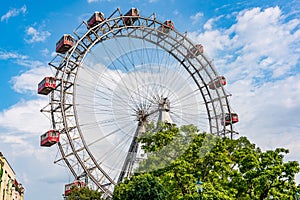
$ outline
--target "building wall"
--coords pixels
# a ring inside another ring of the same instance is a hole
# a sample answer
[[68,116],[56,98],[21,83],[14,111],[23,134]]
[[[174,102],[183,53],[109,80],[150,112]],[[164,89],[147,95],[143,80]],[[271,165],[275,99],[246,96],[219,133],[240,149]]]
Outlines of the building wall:
[[24,189],[23,186],[16,181],[15,173],[10,165],[6,159],[2,154],[0,151],[0,171],[3,171],[0,174],[0,200],[23,200],[24,193]]

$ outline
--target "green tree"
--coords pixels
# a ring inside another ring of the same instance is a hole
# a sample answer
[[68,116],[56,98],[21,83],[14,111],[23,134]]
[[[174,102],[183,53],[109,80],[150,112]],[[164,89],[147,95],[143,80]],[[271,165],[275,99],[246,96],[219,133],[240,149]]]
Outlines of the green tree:
[[88,188],[89,187],[80,187],[82,188],[73,187],[71,192],[70,193],[67,198],[67,200],[101,200],[102,198],[102,192],[93,190]]
[[164,186],[169,192],[165,199],[193,199],[199,197],[195,190],[195,183],[199,175],[204,183],[204,199],[238,199],[251,200],[255,199],[262,200],[272,195],[274,199],[293,199],[295,188],[295,175],[300,171],[298,162],[292,161],[284,162],[284,156],[289,150],[279,148],[263,152],[253,144],[245,136],[234,140],[228,138],[216,137],[209,134],[199,133],[196,127],[191,125],[178,128],[174,125],[164,124],[158,124],[158,127],[152,124],[148,127],[148,131],[138,140],[143,144],[143,148],[147,155],[147,159],[141,163],[139,171],[147,171],[159,179]]
[[124,182],[117,185],[115,187],[113,195],[113,200],[164,200],[167,195],[167,191],[160,182],[158,178],[150,174],[146,173],[147,174],[141,174],[133,176],[130,180],[126,179]]
[[262,200],[272,195],[276,199],[294,199],[293,196],[296,186],[294,179],[295,179],[295,175],[299,172],[299,166],[298,162],[294,161],[284,162],[284,154],[288,154],[288,150],[283,148],[277,148],[273,151],[269,150],[263,153],[259,148],[255,148],[246,138],[241,138],[237,141],[241,144],[249,143],[244,147],[236,150],[233,155],[233,159],[235,159],[239,170],[239,176],[233,177],[232,183],[236,183],[235,185],[240,184],[237,188],[238,193],[237,194],[238,197],[247,197],[247,199],[258,199]]

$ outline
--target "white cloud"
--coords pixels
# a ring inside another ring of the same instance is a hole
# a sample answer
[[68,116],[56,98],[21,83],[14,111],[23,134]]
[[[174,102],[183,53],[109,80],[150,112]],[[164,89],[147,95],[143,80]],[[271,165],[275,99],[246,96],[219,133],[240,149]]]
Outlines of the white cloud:
[[28,27],[25,32],[26,32],[26,33],[29,38],[30,39],[26,39],[24,40],[28,43],[40,42],[44,42],[51,34],[50,32],[46,31],[44,31],[38,30],[33,27]]
[[[23,55],[15,52],[9,52],[1,50],[0,51],[0,60],[10,60],[14,63],[19,64],[17,65],[24,66],[30,68],[36,68],[45,66],[46,65],[42,62],[37,60],[29,60],[29,57],[27,55]],[[52,58],[53,57],[57,54],[51,54]]]
[[217,51],[224,50],[225,50],[226,47],[228,43],[229,45],[230,40],[229,36],[225,34],[223,34],[221,30],[211,29],[207,29],[205,32],[201,33],[200,34],[196,32],[190,33],[188,34],[191,39],[192,37],[194,41],[196,41],[204,46],[204,50],[205,54],[210,56],[211,57],[215,58],[217,55]]
[[[6,110],[0,113],[0,127],[4,129],[11,130],[6,134],[9,135],[9,132],[14,133],[19,133],[25,137],[26,134],[29,134],[28,137],[32,134],[39,134],[47,128],[49,128],[50,124],[45,118],[43,114],[39,112],[41,108],[48,104],[48,99],[43,98],[39,99],[27,101],[23,100]],[[19,137],[17,141],[21,141],[24,137]],[[11,141],[10,138],[5,138],[5,141]],[[36,122],[34,125],[31,123]],[[1,136],[4,137],[6,136]]]
[[28,60],[28,56],[19,54],[14,52],[10,52],[0,51],[0,60],[6,60],[10,59],[14,62],[21,66],[24,66],[29,68],[29,70],[24,72],[21,74],[17,76],[12,77],[10,81],[10,82],[13,86],[13,88],[16,92],[21,93],[36,94],[37,86],[37,84],[41,81],[44,76],[53,74],[53,73],[50,69],[50,67],[45,67],[45,64],[40,61],[34,60]]
[[[21,133],[7,134],[0,134],[0,141],[1,151],[8,160],[13,167],[14,171],[15,171],[18,182],[22,183],[25,188],[25,198],[28,199],[35,198],[40,199],[44,199],[45,191],[40,193],[41,188],[47,188],[47,192],[51,193],[51,198],[57,199],[61,198],[61,195],[63,191],[63,186],[68,178],[68,174],[70,180],[70,175],[69,171],[65,170],[61,167],[53,164],[53,160],[55,160],[55,154],[58,150],[54,147],[50,148],[43,148],[39,146],[40,138],[41,133],[31,134],[20,132]],[[36,129],[37,131],[41,127],[32,124],[31,122],[32,129]],[[61,190],[61,193],[56,192]],[[4,133],[3,131],[0,132]]]
[[[5,110],[0,113],[0,129],[8,130],[10,131],[4,131],[8,133],[1,136],[1,141],[5,143],[11,143],[17,145],[26,144],[25,140],[29,138],[34,134],[38,133],[41,134],[41,130],[44,130],[50,126],[50,123],[45,120],[45,116],[39,112],[41,108],[45,106],[48,102],[48,98],[42,97],[40,98],[26,101],[24,100],[19,101],[18,103]],[[23,93],[37,94],[37,87],[38,83],[42,80],[44,76],[52,74],[51,73],[50,69],[46,67],[40,67],[36,68],[33,68],[25,72],[18,76],[16,76],[11,79],[11,83],[13,84],[13,88],[16,92]],[[32,127],[32,122],[38,122],[33,125]]]
[[195,24],[199,22],[200,20],[204,15],[202,12],[197,12],[199,13],[194,14],[196,15],[190,16],[190,19],[192,19],[192,24]]
[[46,47],[45,49],[41,50],[41,54],[45,57],[48,57],[49,55],[49,51]]
[[10,17],[15,17],[22,13],[25,14],[27,10],[27,8],[25,4],[24,6],[18,9],[14,8],[8,11],[5,15],[1,16],[1,22],[5,20],[8,21],[8,19],[12,18]]
[[210,19],[205,23],[203,27],[204,27],[205,30],[211,30],[212,29],[212,25],[215,21],[215,19],[211,18],[213,19]]
[[[51,198],[58,199],[60,198],[63,191],[63,186],[70,176],[69,171],[63,169],[57,165],[53,165],[53,160],[55,160],[55,154],[59,151],[55,147],[49,148],[44,148],[40,147],[40,136],[52,127],[50,120],[44,114],[40,112],[41,108],[48,104],[48,97],[41,97],[30,100],[21,100],[16,104],[0,112],[0,143],[1,151],[13,166],[17,176],[18,181],[24,185],[26,191],[25,193],[25,197],[30,198],[34,197],[38,199],[43,199],[45,193],[39,193],[40,188],[47,188],[51,195]],[[33,67],[18,76],[13,77],[11,81],[15,90],[18,92],[27,93],[27,92],[36,93],[38,82],[46,75],[52,74],[49,68],[32,66]],[[33,63],[41,63],[37,61],[30,61]],[[14,58],[19,56],[11,56]],[[61,191],[61,193],[57,193],[57,191]]]
[[[300,20],[293,20],[293,24],[291,27],[291,22],[284,22],[281,10],[277,7],[269,8],[262,11],[258,8],[253,9],[239,14],[237,17],[237,24],[232,26],[228,33],[230,34],[234,33],[235,35],[232,39],[232,44],[235,49],[240,49],[240,54],[242,55],[245,62],[252,63],[252,66],[241,65],[240,70],[244,70],[248,69],[262,72],[267,70],[267,71],[271,72],[272,79],[283,76],[288,73],[292,66],[296,65],[299,55],[292,47],[295,43],[299,45],[300,38],[298,32],[294,32],[295,24],[300,24]],[[260,64],[260,60],[265,58],[274,61],[266,66]]]
[[259,87],[253,86],[251,80],[245,81],[241,80],[227,86],[233,94],[231,101],[232,107],[239,113],[240,119],[240,123],[236,126],[242,135],[245,135],[259,146],[265,150],[268,149],[273,149],[277,147],[282,147],[290,149],[290,153],[289,157],[300,161],[299,153],[300,147],[297,143],[300,141],[300,137],[299,133],[300,129],[300,123],[297,116],[299,116],[300,108],[300,74],[286,78],[279,81],[266,83]]
[[23,66],[30,68],[41,67],[39,66],[44,66],[44,63],[40,61],[35,60],[21,59],[17,59],[16,62],[18,65]]
[[[37,68],[45,65],[44,64],[44,63],[40,61],[36,60],[29,60],[29,57],[27,55],[23,55],[16,52],[9,52],[1,50],[0,51],[0,60],[11,60],[21,66],[24,66],[30,68]],[[53,57],[57,54],[51,54],[52,58]]]
[[36,94],[37,90],[37,86],[40,81],[46,76],[48,76],[51,74],[52,74],[49,68],[50,67],[39,67],[37,68],[33,68],[29,70],[18,76],[12,77],[11,81],[13,84],[13,88],[16,92],[21,93],[26,93],[28,92],[32,94]]
[[294,68],[299,58],[299,53],[300,35],[299,30],[294,30],[300,25],[300,20],[284,21],[285,17],[277,6],[263,10],[256,8],[243,11],[237,14],[236,19],[237,23],[226,29],[212,29],[213,18],[206,23],[207,30],[203,33],[190,33],[191,37],[203,44],[207,54],[215,58],[220,57],[216,61],[217,66],[226,66],[222,72],[227,72],[232,80],[237,80],[243,77],[265,79],[263,78],[271,79],[282,78]]
[[180,12],[176,9],[173,11],[173,15],[178,16],[180,15]]
[[[33,177],[33,173],[35,177],[44,177],[50,169],[51,173],[58,173],[54,169],[53,162],[55,154],[49,149],[40,147],[40,135],[51,128],[50,123],[46,118],[39,110],[48,103],[47,99],[37,99],[28,101],[22,100],[13,106],[5,110],[0,113],[0,132],[6,134],[0,134],[0,141],[1,151],[9,158],[13,158],[14,160],[8,159],[12,163],[17,174],[18,180],[23,183],[26,189],[36,182],[34,179],[29,180],[25,177]],[[46,176],[52,177],[57,175],[53,174]],[[30,189],[27,193],[31,193]],[[21,166],[19,168],[15,166]]]
[[0,60],[16,59],[26,59],[29,57],[24,55],[23,55],[13,52],[8,52],[0,50]]

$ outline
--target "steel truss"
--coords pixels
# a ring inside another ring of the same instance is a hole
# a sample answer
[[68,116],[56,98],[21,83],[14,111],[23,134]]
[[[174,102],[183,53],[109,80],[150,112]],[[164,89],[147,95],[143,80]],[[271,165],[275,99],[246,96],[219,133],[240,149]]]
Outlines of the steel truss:
[[56,89],[52,92],[49,104],[41,110],[50,113],[53,126],[53,129],[60,130],[61,134],[61,139],[58,145],[61,154],[61,158],[57,159],[54,163],[64,161],[73,175],[77,178],[87,176],[93,183],[95,187],[100,189],[108,196],[112,196],[112,192],[116,182],[93,155],[88,146],[84,138],[84,134],[78,121],[76,99],[76,84],[78,72],[85,58],[93,47],[105,41],[117,38],[126,37],[142,40],[155,45],[167,52],[184,68],[194,81],[197,86],[196,90],[202,95],[205,105],[207,118],[209,125],[207,132],[220,136],[227,136],[231,137],[234,132],[232,124],[227,126],[221,124],[221,119],[224,119],[225,113],[231,113],[228,96],[223,87],[213,90],[209,89],[208,84],[214,80],[218,75],[213,66],[212,61],[202,54],[194,58],[189,58],[185,55],[196,45],[184,34],[182,34],[175,30],[171,30],[168,34],[161,32],[158,28],[164,24],[157,20],[154,14],[149,17],[139,16],[132,25],[125,25],[124,21],[124,17],[118,8],[116,11],[103,22],[88,30],[86,22],[84,22],[74,31],[76,43],[66,54],[59,54],[48,64],[52,67],[56,69],[56,76],[58,83]]

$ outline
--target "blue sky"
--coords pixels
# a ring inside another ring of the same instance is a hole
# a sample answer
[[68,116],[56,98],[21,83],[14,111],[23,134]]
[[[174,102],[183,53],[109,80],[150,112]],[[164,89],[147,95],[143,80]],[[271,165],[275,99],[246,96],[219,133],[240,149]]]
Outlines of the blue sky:
[[[38,111],[48,102],[47,97],[41,97],[36,94],[37,83],[46,75],[54,73],[47,64],[55,56],[55,44],[62,34],[71,33],[83,20],[87,20],[94,11],[101,11],[108,16],[119,6],[124,13],[133,6],[139,8],[142,16],[149,16],[154,12],[160,22],[171,18],[175,24],[175,29],[182,33],[186,32],[194,42],[204,44],[206,54],[213,59],[218,72],[226,77],[228,81],[226,88],[232,95],[230,102],[233,108],[240,115],[240,121],[237,128],[241,135],[246,136],[264,150],[279,147],[284,147],[290,149],[287,160],[300,160],[300,123],[299,119],[300,103],[300,2],[296,0],[263,1],[255,0],[249,2],[236,0],[231,1],[173,0],[140,0],[118,1],[114,0],[60,1],[32,1],[1,1],[0,14],[0,29],[2,39],[0,41],[0,78],[1,82],[0,113],[0,149],[10,162],[16,172],[18,180],[25,186],[25,198],[32,200],[53,200],[60,199],[65,184],[73,179],[65,167],[52,164],[56,155],[56,150],[43,149],[39,148],[39,136],[44,130],[49,129],[49,120]],[[299,175],[296,180],[300,183]]]

